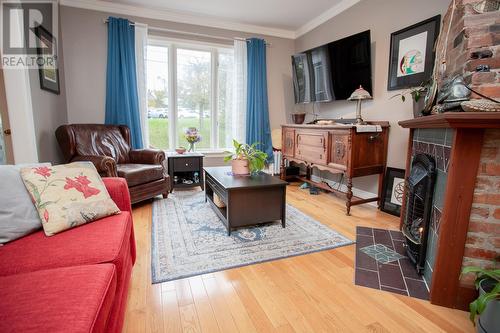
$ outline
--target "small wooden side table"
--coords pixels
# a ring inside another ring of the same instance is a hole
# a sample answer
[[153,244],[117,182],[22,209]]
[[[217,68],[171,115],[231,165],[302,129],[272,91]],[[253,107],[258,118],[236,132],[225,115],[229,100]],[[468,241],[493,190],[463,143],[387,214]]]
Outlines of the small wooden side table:
[[167,153],[168,171],[171,183],[171,188],[170,192],[172,192],[174,188],[187,188],[200,186],[202,190],[204,189],[203,170],[203,161],[204,155],[200,153],[189,153],[179,154],[174,152],[172,153]]

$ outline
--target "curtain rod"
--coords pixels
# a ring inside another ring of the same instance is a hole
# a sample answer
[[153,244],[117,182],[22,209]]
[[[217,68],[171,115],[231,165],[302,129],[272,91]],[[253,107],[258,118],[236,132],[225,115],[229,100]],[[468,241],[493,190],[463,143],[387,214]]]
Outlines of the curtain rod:
[[[150,30],[160,32],[174,33],[178,34],[189,35],[197,37],[202,37],[223,40],[227,40],[232,41],[236,40],[243,41],[247,41],[247,38],[239,37],[227,37],[207,34],[192,32],[183,31],[179,30],[164,28],[159,27],[149,26],[145,24],[136,22],[131,22],[130,20],[130,25],[135,26],[147,26],[149,31]],[[271,46],[271,43],[265,41],[265,45],[267,46]],[[108,23],[108,19],[104,19],[103,21],[106,25]]]

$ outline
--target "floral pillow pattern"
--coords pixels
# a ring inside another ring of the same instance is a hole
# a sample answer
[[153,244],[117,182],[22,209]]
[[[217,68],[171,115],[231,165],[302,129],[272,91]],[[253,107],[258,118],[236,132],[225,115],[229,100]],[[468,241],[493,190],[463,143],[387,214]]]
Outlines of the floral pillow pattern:
[[51,236],[62,231],[108,216],[121,212],[109,195],[103,182],[93,164],[89,162],[76,162],[68,164],[49,167],[44,166],[21,169],[21,176],[26,187],[31,196],[40,217],[45,234]]

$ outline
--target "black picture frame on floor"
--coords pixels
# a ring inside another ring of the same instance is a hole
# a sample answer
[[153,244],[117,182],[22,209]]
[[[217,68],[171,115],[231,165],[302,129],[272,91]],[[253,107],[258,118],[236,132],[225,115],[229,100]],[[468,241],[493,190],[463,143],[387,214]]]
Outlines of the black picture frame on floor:
[[435,46],[440,29],[441,14],[395,32],[391,34],[389,63],[388,86],[389,91],[414,87],[419,86],[427,82],[431,79],[434,67],[435,55]]
[[386,174],[384,178],[381,206],[381,210],[385,212],[396,216],[400,216],[404,190],[405,188],[405,170],[391,167],[387,167]]
[[46,29],[41,25],[34,28],[34,32],[37,37],[37,53],[38,57],[40,88],[58,95],[60,94],[60,86],[59,73],[57,59],[57,50],[58,50],[56,38]]

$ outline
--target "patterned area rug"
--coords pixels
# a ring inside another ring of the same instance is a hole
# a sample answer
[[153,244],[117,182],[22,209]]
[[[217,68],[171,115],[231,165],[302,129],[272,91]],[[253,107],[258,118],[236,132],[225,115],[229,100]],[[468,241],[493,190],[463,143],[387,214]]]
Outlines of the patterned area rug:
[[204,198],[204,192],[188,191],[176,191],[166,199],[156,200],[153,204],[152,249],[152,282],[158,283],[226,269],[315,252],[352,244],[353,242],[330,228],[316,221],[290,205],[286,209],[286,228],[282,228],[280,221],[247,228],[243,228],[232,231],[231,236],[227,236],[226,228]]

